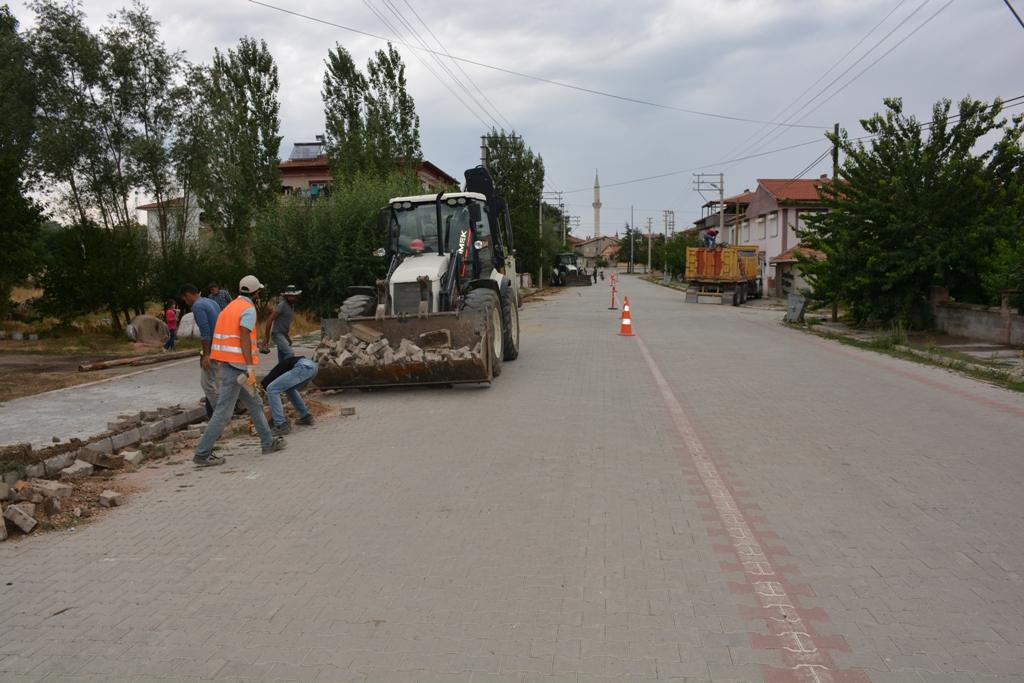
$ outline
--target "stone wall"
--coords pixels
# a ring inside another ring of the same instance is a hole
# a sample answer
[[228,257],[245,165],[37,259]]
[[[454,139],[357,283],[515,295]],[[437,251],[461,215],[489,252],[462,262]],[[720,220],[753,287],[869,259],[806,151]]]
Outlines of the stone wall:
[[986,342],[1016,346],[1024,346],[1024,317],[1009,305],[1010,292],[1004,293],[1001,307],[989,307],[953,302],[948,300],[948,295],[940,288],[935,288],[932,293],[932,308],[935,319],[936,328],[947,334],[975,339]]

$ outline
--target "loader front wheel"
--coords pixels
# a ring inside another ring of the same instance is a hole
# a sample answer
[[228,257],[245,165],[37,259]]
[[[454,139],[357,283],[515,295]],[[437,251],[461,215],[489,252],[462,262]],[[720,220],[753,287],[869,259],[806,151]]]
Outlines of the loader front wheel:
[[515,296],[510,285],[501,298],[502,316],[502,333],[503,361],[513,361],[519,356],[520,337],[518,307],[515,301]]
[[363,294],[359,294],[348,297],[344,300],[339,310],[339,317],[346,319],[357,317],[365,317],[374,315],[377,302],[375,297]]
[[499,295],[490,289],[479,288],[471,291],[462,299],[462,309],[476,313],[490,329],[490,342],[484,352],[490,354],[492,373],[495,378],[501,374],[503,357],[502,324]]

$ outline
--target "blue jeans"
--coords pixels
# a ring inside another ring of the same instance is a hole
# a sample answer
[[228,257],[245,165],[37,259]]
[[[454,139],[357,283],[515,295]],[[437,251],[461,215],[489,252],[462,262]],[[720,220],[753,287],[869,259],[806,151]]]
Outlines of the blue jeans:
[[168,350],[172,349],[174,347],[176,340],[176,336],[177,330],[176,329],[172,330],[169,330],[169,337],[167,341],[164,345],[164,348]]
[[300,358],[293,368],[276,379],[267,388],[268,402],[274,424],[279,426],[285,424],[285,417],[280,394],[285,392],[298,413],[300,419],[310,414],[298,390],[307,384],[317,373],[318,368],[310,359]]
[[295,355],[289,338],[285,333],[279,332],[273,332],[271,338],[277,348],[277,353],[278,363],[279,363],[288,358]]
[[716,241],[716,237],[705,236],[706,248],[710,249],[715,247]]
[[238,377],[246,373],[227,363],[221,362],[216,364],[220,386],[216,405],[213,414],[196,447],[195,455],[199,457],[208,457],[212,452],[214,445],[233,415],[236,402],[241,398],[254,424],[262,445],[266,447],[271,445],[273,438],[263,410],[262,403],[253,387],[248,387],[245,391],[237,382]]

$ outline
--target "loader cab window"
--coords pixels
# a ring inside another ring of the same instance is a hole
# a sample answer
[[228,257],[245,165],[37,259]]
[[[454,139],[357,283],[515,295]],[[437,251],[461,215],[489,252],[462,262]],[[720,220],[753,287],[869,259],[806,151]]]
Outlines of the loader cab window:
[[[438,253],[437,209],[435,202],[414,204],[409,202],[392,204],[393,217],[392,230],[398,230],[398,249],[401,254],[428,253]],[[469,222],[469,211],[465,204],[451,204],[441,201],[441,220],[448,237],[448,249],[456,248],[460,231],[467,229]]]

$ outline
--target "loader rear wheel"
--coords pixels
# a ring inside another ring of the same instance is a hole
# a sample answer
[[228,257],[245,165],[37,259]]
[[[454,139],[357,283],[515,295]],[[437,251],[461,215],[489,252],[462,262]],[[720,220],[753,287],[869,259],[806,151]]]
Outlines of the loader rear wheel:
[[518,308],[514,299],[514,294],[510,285],[501,298],[502,316],[502,344],[504,361],[513,361],[519,356],[519,346],[520,338]]
[[363,294],[359,294],[348,297],[344,300],[340,308],[339,313],[340,317],[346,319],[357,317],[365,317],[374,315],[377,302],[375,297]]
[[503,357],[502,324],[499,296],[493,290],[480,288],[470,291],[462,300],[462,310],[472,311],[480,316],[490,328],[491,343],[484,352],[490,354],[493,377],[497,377],[501,374]]

